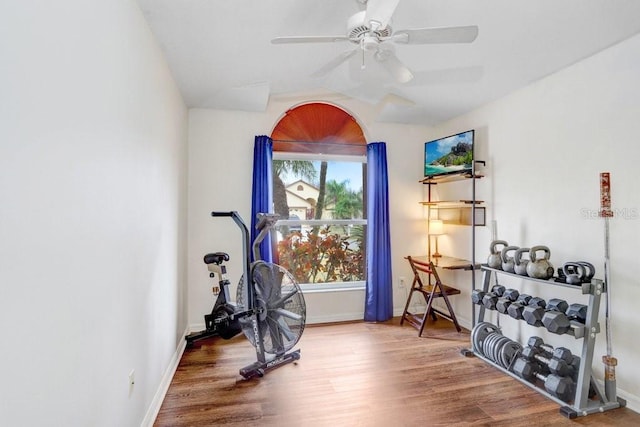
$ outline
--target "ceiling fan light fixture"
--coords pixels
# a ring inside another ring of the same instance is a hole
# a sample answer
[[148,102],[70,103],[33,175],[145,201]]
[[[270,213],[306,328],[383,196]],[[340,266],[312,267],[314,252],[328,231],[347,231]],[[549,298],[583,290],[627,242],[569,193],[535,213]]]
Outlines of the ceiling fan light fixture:
[[377,51],[378,49],[379,43],[378,39],[374,36],[369,35],[365,35],[362,39],[362,41],[361,46],[363,50],[368,51]]

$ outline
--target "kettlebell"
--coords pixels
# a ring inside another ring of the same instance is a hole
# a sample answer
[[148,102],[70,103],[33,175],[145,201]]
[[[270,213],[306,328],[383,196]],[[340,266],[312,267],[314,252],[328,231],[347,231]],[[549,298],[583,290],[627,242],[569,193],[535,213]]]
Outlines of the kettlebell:
[[527,274],[526,270],[529,260],[527,259],[522,259],[522,255],[525,253],[529,253],[530,248],[520,248],[515,251],[514,256],[514,273],[519,275],[526,276]]
[[591,263],[584,261],[578,261],[578,264],[582,265],[584,267],[585,271],[583,281],[585,283],[590,283],[592,278],[595,274],[595,267]]
[[566,262],[562,268],[564,273],[566,277],[566,283],[573,285],[578,285],[582,283],[586,276],[586,271],[585,266],[577,262]]
[[497,245],[501,245],[505,247],[509,244],[503,240],[493,240],[490,245],[490,254],[488,258],[487,265],[491,268],[498,269],[502,269],[502,264],[501,251],[497,249]]
[[514,257],[508,255],[508,252],[515,251],[520,248],[516,246],[507,246],[502,249],[501,253],[502,265],[502,270],[506,272],[514,273]]
[[[549,262],[550,256],[550,249],[546,246],[538,245],[531,248],[529,253],[530,255],[530,260],[527,266],[526,270],[529,277],[546,280],[552,277],[554,272],[553,265]],[[538,259],[536,254],[539,250],[544,252],[543,258]]]

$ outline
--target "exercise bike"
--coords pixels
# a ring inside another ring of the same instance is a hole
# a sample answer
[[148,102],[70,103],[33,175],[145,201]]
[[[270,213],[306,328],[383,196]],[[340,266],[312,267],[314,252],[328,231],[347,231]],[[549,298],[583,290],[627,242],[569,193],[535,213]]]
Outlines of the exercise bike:
[[217,297],[210,314],[205,314],[205,330],[186,335],[187,346],[192,346],[195,341],[214,336],[229,339],[243,332],[256,350],[256,361],[240,370],[240,374],[246,379],[263,376],[267,371],[300,358],[300,349],[289,352],[299,340],[304,329],[306,318],[306,307],[302,292],[296,281],[290,273],[279,265],[261,260],[259,246],[280,217],[275,214],[258,214],[258,222],[256,228],[259,232],[252,247],[255,262],[251,263],[250,240],[248,229],[236,211],[226,212],[214,212],[210,213],[214,217],[231,217],[241,231],[243,247],[243,276],[239,282],[235,304],[230,302],[229,289],[230,282],[227,278],[225,262],[230,260],[229,254],[222,252],[207,253],[203,258],[211,277],[219,276],[218,288],[213,289]]

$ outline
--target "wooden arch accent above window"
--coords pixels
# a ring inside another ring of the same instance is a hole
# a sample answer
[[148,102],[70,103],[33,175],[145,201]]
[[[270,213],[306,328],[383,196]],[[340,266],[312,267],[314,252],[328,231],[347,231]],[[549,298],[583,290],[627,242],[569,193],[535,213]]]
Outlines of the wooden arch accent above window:
[[272,132],[273,148],[274,152],[285,152],[352,155],[366,155],[366,141],[363,131],[354,118],[348,113],[340,108],[330,104],[322,103],[308,103],[293,108],[287,111],[277,124]]

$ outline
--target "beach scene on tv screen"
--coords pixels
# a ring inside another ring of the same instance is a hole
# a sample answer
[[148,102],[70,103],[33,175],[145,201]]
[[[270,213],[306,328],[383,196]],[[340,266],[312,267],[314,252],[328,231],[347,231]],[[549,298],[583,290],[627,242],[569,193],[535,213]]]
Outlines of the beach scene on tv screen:
[[470,171],[473,159],[473,131],[469,131],[426,143],[425,146],[425,176],[430,176],[446,174],[459,173]]

